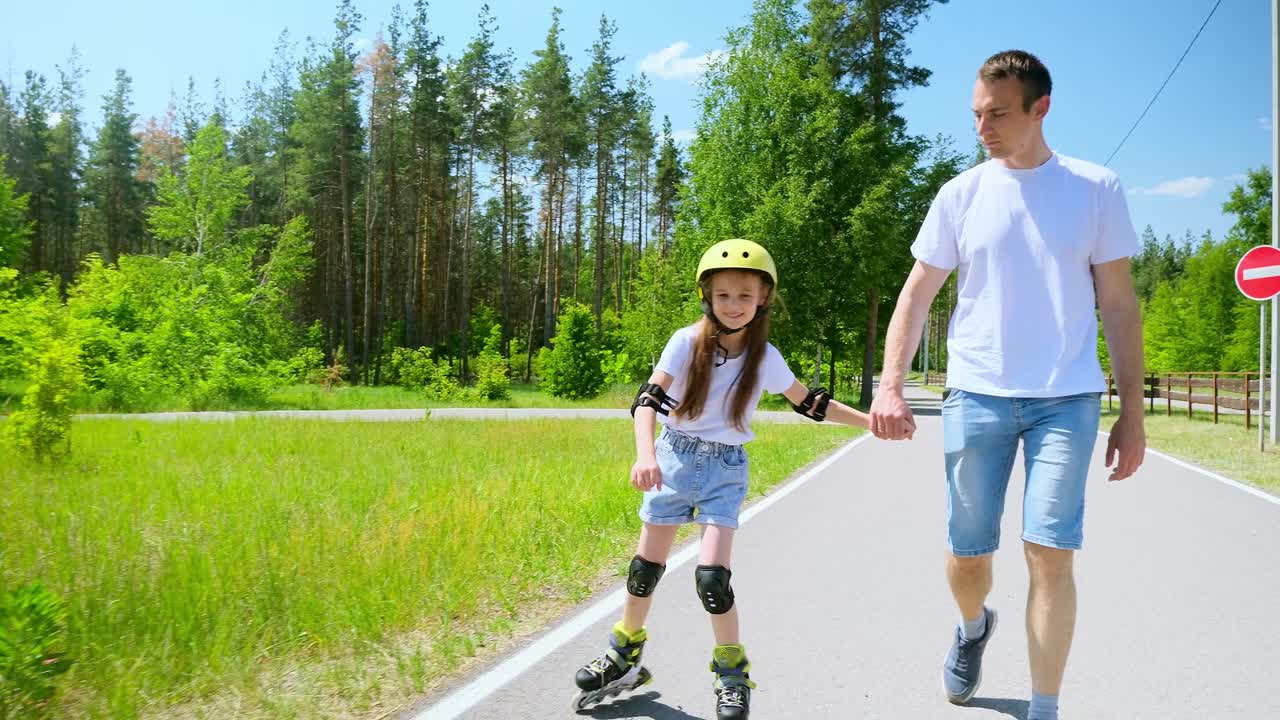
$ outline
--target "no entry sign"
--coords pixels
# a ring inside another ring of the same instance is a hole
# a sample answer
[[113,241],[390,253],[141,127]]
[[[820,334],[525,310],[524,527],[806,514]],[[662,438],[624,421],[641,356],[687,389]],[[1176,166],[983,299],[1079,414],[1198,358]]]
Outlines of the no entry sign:
[[1241,292],[1248,298],[1259,301],[1267,300],[1280,294],[1280,248],[1268,245],[1253,247],[1242,257],[1237,266],[1235,274],[1236,283]]

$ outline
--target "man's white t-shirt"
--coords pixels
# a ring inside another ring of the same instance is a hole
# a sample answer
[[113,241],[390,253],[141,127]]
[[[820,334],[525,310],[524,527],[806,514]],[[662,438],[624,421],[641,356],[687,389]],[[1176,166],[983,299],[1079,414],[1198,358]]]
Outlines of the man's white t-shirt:
[[[657,415],[659,422],[681,432],[706,440],[731,445],[741,445],[754,438],[749,422],[764,390],[777,394],[784,392],[795,382],[795,378],[781,354],[771,343],[767,343],[764,357],[759,367],[757,385],[753,400],[748,404],[743,420],[745,433],[734,427],[731,418],[732,399],[739,377],[743,370],[746,356],[745,352],[717,367],[712,367],[706,402],[699,417],[691,420],[683,417]],[[673,400],[682,401],[686,392],[688,380],[688,366],[699,335],[699,326],[695,324],[676,331],[667,343],[655,369],[672,376],[673,382],[667,393]]]
[[1106,390],[1097,352],[1096,298],[1091,266],[1132,256],[1140,249],[1118,176],[1105,167],[1056,154],[1034,169],[1011,169],[995,159],[970,169],[945,183],[934,200],[911,251],[918,261],[946,270],[958,268],[958,300],[949,328],[947,387],[983,394],[1010,397],[1054,397]]

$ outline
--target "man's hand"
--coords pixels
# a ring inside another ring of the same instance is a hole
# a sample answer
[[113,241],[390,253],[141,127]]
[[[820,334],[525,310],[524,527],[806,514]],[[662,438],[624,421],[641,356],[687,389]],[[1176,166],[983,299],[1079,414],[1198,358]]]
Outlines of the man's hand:
[[1118,455],[1118,460],[1109,478],[1110,482],[1123,480],[1133,475],[1142,463],[1145,455],[1146,443],[1143,415],[1139,414],[1128,416],[1122,413],[1113,426],[1109,437],[1105,458],[1106,467],[1111,468]]
[[913,435],[916,427],[911,409],[904,399],[901,389],[894,387],[882,387],[874,399],[871,408],[871,430],[877,438],[885,440],[897,440],[910,439]]

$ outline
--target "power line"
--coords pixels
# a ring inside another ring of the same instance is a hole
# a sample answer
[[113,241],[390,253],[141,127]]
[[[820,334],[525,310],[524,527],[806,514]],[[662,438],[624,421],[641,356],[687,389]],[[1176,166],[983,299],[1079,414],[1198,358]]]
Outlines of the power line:
[[1222,0],[1217,1],[1184,52],[1151,100],[1124,137],[1103,164],[1108,165],[1140,123],[1175,73],[1218,8]]

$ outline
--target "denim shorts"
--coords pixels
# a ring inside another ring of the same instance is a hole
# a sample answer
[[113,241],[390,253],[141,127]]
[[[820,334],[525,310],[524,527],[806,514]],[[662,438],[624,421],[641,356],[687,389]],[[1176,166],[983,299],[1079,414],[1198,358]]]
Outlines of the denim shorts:
[[742,445],[729,445],[702,440],[664,426],[655,444],[656,458],[662,474],[662,489],[651,489],[644,494],[639,516],[646,523],[657,525],[678,525],[693,522],[737,529],[739,512],[748,492],[748,459]]
[[972,557],[991,553],[998,547],[1005,497],[1019,442],[1023,445],[1026,478],[1023,503],[1023,541],[1059,549],[1079,550],[1082,546],[1085,489],[1100,420],[1100,397],[1098,392],[1051,398],[1009,398],[952,390],[942,405],[946,475],[948,487],[948,535],[951,551],[955,556]]

